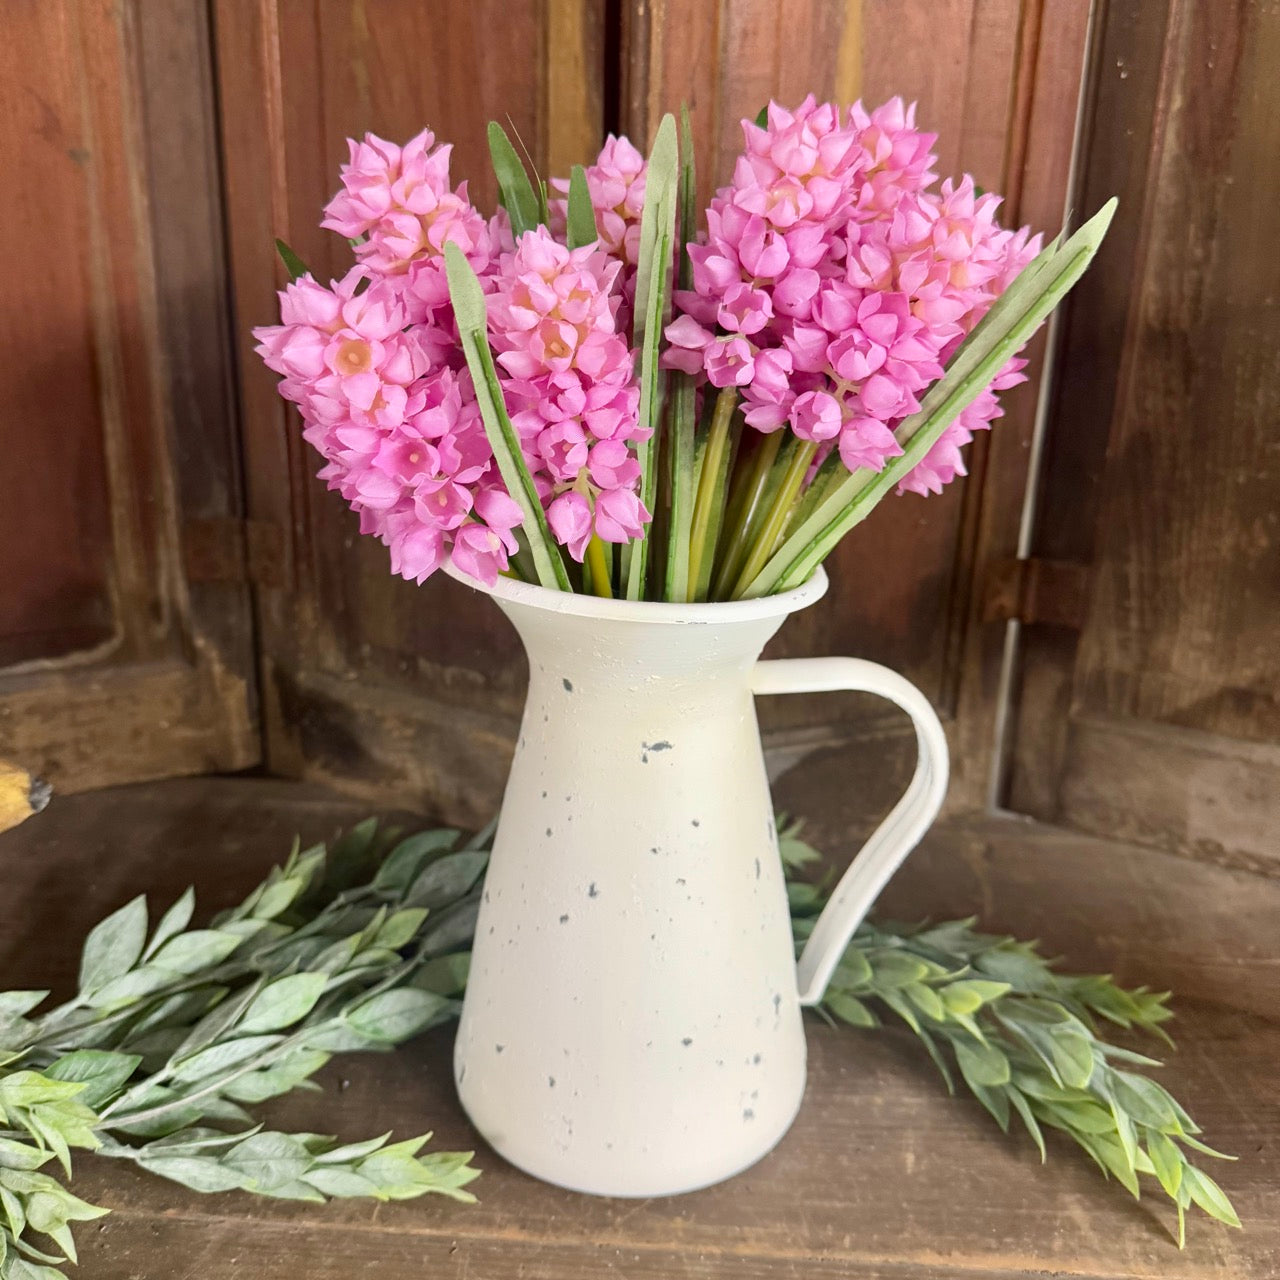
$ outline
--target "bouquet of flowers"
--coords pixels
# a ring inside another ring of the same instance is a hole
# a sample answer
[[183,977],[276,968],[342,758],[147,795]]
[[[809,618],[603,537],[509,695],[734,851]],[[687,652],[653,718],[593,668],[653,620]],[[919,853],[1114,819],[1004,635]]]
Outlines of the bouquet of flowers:
[[964,471],[962,448],[1001,413],[997,393],[1022,380],[1020,348],[1088,265],[1111,219],[1113,200],[1069,239],[1042,249],[1039,237],[997,223],[998,196],[978,191],[970,177],[935,185],[933,142],[901,100],[844,110],[809,97],[793,112],[774,104],[743,126],[746,146],[698,228],[688,113],[663,118],[647,160],[627,139],[610,137],[594,163],[548,183],[529,173],[503,129],[491,123],[488,137],[502,206],[487,218],[449,178],[450,149],[425,130],[401,148],[372,135],[354,143],[322,225],[349,238],[356,265],[326,288],[282,245],[293,280],[281,294],[282,324],[255,330],[259,352],[303,414],[305,437],[325,459],[321,473],[390,549],[392,570],[420,583],[445,562],[490,586],[502,573],[556,589],[637,600],[702,601],[756,597],[800,585],[848,530],[890,491],[933,494]]

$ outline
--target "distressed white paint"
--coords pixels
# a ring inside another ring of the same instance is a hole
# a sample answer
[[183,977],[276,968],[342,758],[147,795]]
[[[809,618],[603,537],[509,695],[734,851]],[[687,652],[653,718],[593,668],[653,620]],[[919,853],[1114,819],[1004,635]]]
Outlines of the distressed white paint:
[[[531,663],[528,699],[485,887],[454,1061],[459,1096],[478,1130],[500,1154],[536,1177],[577,1190],[614,1196],[651,1196],[688,1191],[734,1175],[763,1156],[785,1134],[801,1102],[806,1076],[801,1004],[816,1002],[850,935],[886,880],[934,818],[946,786],[946,748],[941,728],[923,696],[892,671],[850,658],[758,663],[758,654],[788,614],[821,598],[827,582],[821,569],[803,588],[780,596],[725,604],[683,605],[605,601],[503,580],[488,592],[519,631]],[[754,708],[754,694],[837,688],[876,691],[906,707],[917,725],[922,760],[912,787],[842,880],[802,959],[798,986],[786,896]]]

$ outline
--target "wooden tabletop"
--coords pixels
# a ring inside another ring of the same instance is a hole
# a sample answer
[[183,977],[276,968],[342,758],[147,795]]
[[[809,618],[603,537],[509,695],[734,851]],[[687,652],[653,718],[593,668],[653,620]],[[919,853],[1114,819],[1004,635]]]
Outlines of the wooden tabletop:
[[[1174,1032],[1179,1044],[1161,1079],[1190,1108],[1211,1143],[1242,1158],[1213,1170],[1238,1207],[1247,1229],[1235,1232],[1195,1215],[1181,1255],[1168,1235],[1172,1217],[1158,1193],[1135,1203],[1070,1144],[1051,1138],[1046,1168],[1026,1140],[1003,1137],[975,1102],[950,1097],[910,1035],[809,1026],[810,1076],[807,1100],[791,1133],[767,1160],[728,1183],[690,1196],[639,1201],[604,1200],[562,1192],[518,1173],[480,1145],[452,1095],[447,1027],[390,1055],[349,1055],[333,1061],[320,1078],[326,1090],[282,1100],[270,1115],[276,1124],[358,1138],[393,1129],[399,1137],[433,1129],[440,1149],[478,1148],[478,1206],[431,1199],[380,1207],[356,1202],[307,1207],[235,1194],[205,1197],[109,1161],[78,1157],[75,1190],[115,1212],[78,1232],[85,1280],[217,1280],[248,1275],[263,1280],[345,1280],[352,1276],[554,1280],[591,1277],[912,1280],[1005,1280],[1030,1276],[1272,1279],[1280,1272],[1280,1027],[1250,1012],[1200,1000],[1180,1000]],[[0,986],[67,984],[82,932],[105,912],[142,888],[165,901],[194,880],[206,910],[232,901],[281,855],[295,831],[317,837],[363,813],[361,807],[310,788],[270,782],[200,780],[127,788],[58,800],[47,813],[0,838]],[[895,910],[913,903],[913,874],[923,877],[915,898],[935,911],[944,885],[950,914],[1011,909],[976,885],[971,855],[974,827],[941,829],[895,888]],[[1243,939],[1238,974],[1263,982],[1269,958]],[[1034,933],[1055,916],[1052,903],[1025,911]],[[1231,963],[1219,954],[1208,983]]]

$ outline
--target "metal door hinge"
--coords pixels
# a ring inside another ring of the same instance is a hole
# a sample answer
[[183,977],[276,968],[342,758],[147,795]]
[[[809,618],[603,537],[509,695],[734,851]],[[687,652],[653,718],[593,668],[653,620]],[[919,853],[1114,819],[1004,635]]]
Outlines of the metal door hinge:
[[262,520],[217,517],[185,520],[182,527],[184,567],[188,581],[202,583],[226,582],[247,583],[266,588],[282,588],[288,585],[288,558],[285,531],[278,525]]
[[1033,558],[997,561],[987,574],[983,602],[983,622],[993,622],[1015,620],[1027,624],[1048,624],[1079,630],[1083,627],[1088,602],[1091,573],[1088,566],[1073,562]]

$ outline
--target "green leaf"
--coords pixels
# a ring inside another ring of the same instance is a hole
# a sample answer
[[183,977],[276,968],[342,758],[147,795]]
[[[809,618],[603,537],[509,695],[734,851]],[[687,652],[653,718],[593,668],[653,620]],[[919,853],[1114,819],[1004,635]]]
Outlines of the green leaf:
[[155,992],[175,981],[175,973],[153,966],[144,966],[121,975],[89,993],[85,999],[87,1006],[96,1009],[105,1009],[130,1003]]
[[1108,1072],[1110,1093],[1115,1104],[1124,1110],[1134,1122],[1165,1132],[1173,1132],[1180,1126],[1173,1102],[1166,1090],[1156,1082],[1140,1075],[1112,1070]]
[[760,109],[755,118],[754,122],[757,127],[762,129],[767,128],[768,122],[768,106],[766,105]]
[[0,1169],[6,1168],[24,1170],[36,1170],[53,1158],[51,1152],[12,1139],[0,1137]]
[[470,952],[456,952],[437,957],[424,964],[413,979],[413,985],[443,996],[456,996],[464,990],[469,972]]
[[193,1127],[150,1142],[142,1149],[149,1155],[160,1155],[171,1156],[204,1153],[232,1146],[252,1135],[244,1132],[230,1133],[207,1127]]
[[294,1136],[277,1132],[264,1132],[253,1135],[223,1155],[222,1163],[229,1168],[243,1174],[249,1179],[252,1189],[260,1192],[283,1187],[299,1179],[312,1165],[312,1157],[304,1145]]
[[869,957],[873,971],[873,983],[876,990],[901,988],[921,981],[928,976],[929,970],[924,961],[906,953],[890,951],[880,951]]
[[995,1088],[1007,1084],[1011,1078],[1010,1064],[1006,1055],[993,1045],[956,1040],[953,1045],[959,1067],[967,1082],[972,1086]]
[[79,990],[83,993],[98,991],[112,980],[129,972],[139,959],[146,941],[147,923],[146,897],[139,895],[96,925],[85,940],[79,974]]
[[1227,1196],[1213,1179],[1194,1166],[1189,1164],[1184,1167],[1183,1178],[1184,1187],[1188,1190],[1192,1201],[1212,1217],[1230,1226],[1240,1227],[1241,1223],[1235,1210]]
[[855,946],[849,946],[833,974],[832,981],[839,986],[860,990],[874,981],[874,973],[870,962],[864,953]]
[[947,1017],[947,1012],[940,997],[934,989],[923,983],[911,983],[903,988],[903,992],[915,1007],[932,1020],[943,1023]]
[[1140,1198],[1140,1189],[1135,1171],[1119,1141],[1103,1134],[1078,1132],[1073,1134],[1077,1142],[1091,1154],[1104,1170],[1110,1172],[1135,1198]]
[[539,496],[523,456],[519,438],[509,418],[488,341],[486,302],[481,284],[458,246],[450,240],[445,247],[446,270],[451,301],[487,436],[506,489],[523,513],[522,525],[540,584],[546,588],[572,591],[561,554],[552,537]]
[[46,990],[16,990],[14,991],[0,992],[0,1023],[18,1019],[38,1006],[50,993]]
[[[651,515],[656,510],[658,446],[664,382],[659,360],[662,331],[668,311],[678,185],[678,152],[675,119],[668,112],[660,122],[647,165],[636,278],[634,348],[640,352],[639,424],[652,430],[648,438],[636,447],[640,471],[639,498]],[[644,597],[650,538],[643,536],[631,545],[626,578],[626,599],[635,601]]]
[[[670,500],[669,541],[665,559],[664,600],[683,602],[689,598],[690,546],[698,476],[695,430],[696,408],[696,379],[681,371],[669,375],[670,395],[667,422],[669,436]],[[686,249],[695,240],[697,201],[695,159],[688,109],[682,105],[679,144],[680,170],[679,200],[680,222],[678,284],[683,289],[692,288],[692,262]]]
[[313,1153],[316,1165],[328,1165],[350,1163],[363,1159],[384,1147],[391,1132],[387,1132],[377,1137],[350,1144],[334,1147],[326,1151]]
[[1008,1099],[1018,1113],[1036,1145],[1039,1152],[1042,1163],[1046,1162],[1047,1154],[1043,1134],[1030,1106],[1022,1092],[1014,1085],[1005,1090]]
[[416,988],[392,988],[358,1004],[346,1012],[345,1021],[362,1035],[389,1043],[399,1043],[417,1034],[435,1021],[450,1004],[443,998]]
[[280,1043],[284,1039],[280,1034],[248,1036],[215,1044],[176,1062],[172,1078],[177,1082],[190,1083],[203,1080],[216,1073],[238,1066]]
[[574,165],[571,170],[567,207],[567,245],[571,250],[591,244],[599,240],[594,209],[585,171],[582,165]]
[[405,946],[414,940],[429,913],[425,907],[406,909],[395,913],[389,917],[376,934],[376,946],[396,950]]
[[294,1051],[265,1069],[248,1073],[228,1083],[222,1092],[239,1103],[256,1104],[283,1094],[307,1084],[314,1089],[319,1086],[309,1085],[310,1077],[328,1062],[331,1055],[324,1050],[307,1048]]
[[62,1057],[44,1069],[44,1075],[54,1080],[83,1083],[85,1087],[76,1097],[90,1108],[98,1109],[118,1093],[143,1060],[138,1055],[90,1049],[75,1050]]
[[1215,1158],[1234,1162],[1238,1157],[1221,1152],[1207,1145],[1191,1134],[1184,1132],[1178,1135],[1181,1142],[1195,1150]]
[[294,1025],[309,1014],[324,992],[328,982],[327,974],[319,973],[298,973],[277,979],[263,988],[248,1006],[239,1027],[241,1032],[252,1033],[275,1031]]
[[1088,1134],[1113,1135],[1116,1129],[1115,1118],[1110,1110],[1093,1101],[1053,1101],[1043,1100],[1040,1113],[1047,1123],[1074,1135]]
[[416,879],[403,900],[410,906],[438,910],[460,898],[476,883],[487,865],[488,853],[464,850],[438,859],[427,866]]
[[488,145],[502,204],[509,216],[513,233],[517,241],[524,232],[536,228],[540,221],[540,201],[534,190],[524,165],[502,126],[495,121],[490,121],[488,128]]
[[144,1151],[138,1155],[138,1164],[147,1171],[203,1193],[220,1193],[249,1187],[252,1181],[250,1175],[240,1169],[226,1165],[216,1159],[196,1156],[151,1156]]
[[222,1038],[239,1020],[266,983],[266,978],[262,977],[218,1003],[192,1025],[177,1050],[176,1057],[185,1057]]
[[790,534],[743,593],[749,599],[800,585],[853,527],[916,466],[950,423],[979,395],[1009,358],[1019,350],[1090,265],[1114,213],[1116,201],[1111,199],[1063,245],[1050,245],[1014,280],[957,350],[944,374],[925,395],[920,411],[902,422],[896,432],[905,452],[876,473],[857,471]]
[[241,943],[242,939],[234,934],[209,929],[192,931],[179,934],[162,945],[152,958],[151,963],[158,967],[187,975],[215,966],[228,957]]
[[374,876],[374,889],[390,893],[399,893],[408,889],[430,856],[451,849],[456,843],[459,833],[456,829],[436,829],[418,833],[407,838],[394,847]]
[[1154,1132],[1147,1135],[1147,1152],[1152,1163],[1155,1175],[1168,1196],[1176,1200],[1182,1180],[1185,1162],[1181,1152],[1171,1139],[1159,1132]]
[[966,1079],[969,1089],[996,1121],[1003,1132],[1008,1133],[1010,1115],[1010,1095],[1008,1090],[1004,1088],[983,1086]]
[[843,1021],[854,1026],[866,1028],[878,1026],[879,1021],[868,1007],[856,997],[839,990],[829,990],[823,1002],[832,1013]]
[[947,1011],[953,1014],[972,1014],[984,1005],[1008,993],[1011,989],[1007,983],[975,979],[963,979],[950,983],[938,992]]
[[306,888],[306,879],[294,876],[265,885],[251,913],[253,919],[267,921],[275,919],[288,909]]
[[375,1183],[348,1169],[324,1167],[313,1167],[302,1180],[327,1196],[335,1198],[368,1198],[381,1199],[385,1198]]
[[7,1111],[15,1107],[29,1108],[52,1102],[71,1099],[83,1091],[84,1086],[77,1082],[63,1082],[51,1079],[33,1070],[22,1070],[7,1074],[0,1074],[0,1107]]
[[1052,1037],[1052,1051],[1055,1063],[1062,1080],[1069,1086],[1082,1088],[1088,1085],[1093,1071],[1094,1061],[1091,1042],[1087,1034],[1058,1031]]
[[144,958],[148,959],[166,942],[186,929],[193,915],[195,903],[194,889],[190,885],[162,916],[149,943],[144,952]]
[[302,276],[311,274],[310,270],[297,254],[281,238],[276,238],[274,243],[278,254],[288,273],[291,282],[296,280]]

